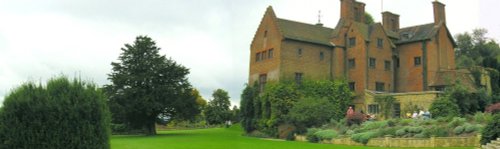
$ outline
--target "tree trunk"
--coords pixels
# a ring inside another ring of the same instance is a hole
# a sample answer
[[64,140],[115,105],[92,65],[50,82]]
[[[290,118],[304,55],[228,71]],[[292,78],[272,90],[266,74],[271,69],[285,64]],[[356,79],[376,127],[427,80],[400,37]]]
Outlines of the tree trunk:
[[151,122],[149,122],[146,127],[147,127],[147,130],[146,135],[156,135],[156,131],[155,122],[153,121]]

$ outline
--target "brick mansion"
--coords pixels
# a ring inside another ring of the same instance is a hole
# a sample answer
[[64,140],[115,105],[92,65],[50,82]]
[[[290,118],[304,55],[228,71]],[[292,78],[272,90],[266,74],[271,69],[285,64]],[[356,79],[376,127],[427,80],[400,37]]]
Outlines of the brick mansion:
[[409,104],[414,104],[426,109],[446,86],[453,85],[453,81],[445,81],[449,78],[458,79],[470,85],[473,81],[469,71],[456,69],[454,49],[456,44],[447,26],[446,21],[445,5],[437,1],[432,2],[434,17],[434,22],[407,27],[400,27],[400,15],[390,12],[382,12],[382,22],[368,24],[365,20],[365,4],[354,0],[340,0],[340,19],[334,28],[327,27],[320,23],[310,24],[284,19],[277,17],[271,6],[268,7],[253,38],[250,49],[250,65],[249,84],[257,83],[264,85],[270,81],[291,80],[300,81],[304,79],[313,80],[321,80],[346,79],[356,96],[353,102],[355,109],[377,114],[379,110],[372,97],[378,94],[391,94],[399,101],[394,110],[396,118],[400,114],[402,109]]

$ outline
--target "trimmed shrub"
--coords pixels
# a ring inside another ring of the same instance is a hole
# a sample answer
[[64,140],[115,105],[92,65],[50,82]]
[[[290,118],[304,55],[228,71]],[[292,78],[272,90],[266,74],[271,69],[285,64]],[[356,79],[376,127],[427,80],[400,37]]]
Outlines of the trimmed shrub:
[[375,138],[379,136],[378,135],[379,133],[374,131],[370,131],[368,132],[358,133],[351,136],[351,140],[352,140],[359,143],[365,144],[369,143],[368,142],[371,138]]
[[495,140],[495,139],[500,137],[500,114],[495,114],[493,117],[491,122],[490,122],[483,128],[482,133],[481,144],[485,144],[490,142],[491,140]]
[[401,119],[399,123],[401,123],[399,124],[403,126],[408,125],[414,121],[413,119]]
[[388,124],[388,122],[386,121],[368,121],[364,123],[360,126],[363,127],[360,129],[367,131],[365,130],[370,130],[382,128],[387,126]]
[[411,133],[417,134],[422,132],[423,128],[424,127],[420,127],[418,126],[416,127],[409,127],[407,131]]
[[319,141],[319,139],[316,135],[316,132],[320,131],[320,129],[314,128],[309,128],[308,130],[307,128],[306,139],[310,142],[315,143]]
[[407,132],[405,128],[404,128],[397,130],[395,133],[396,136],[403,136],[407,134]]
[[384,128],[380,130],[381,135],[396,135],[396,131],[400,128],[394,127],[386,127],[388,128]]
[[450,128],[453,128],[464,124],[466,121],[466,119],[465,118],[455,117],[454,117],[452,121],[447,124],[449,125],[446,125]]
[[399,119],[391,119],[387,121],[387,124],[389,127],[393,127],[397,125],[399,121]]
[[328,130],[322,130],[318,131],[313,135],[315,135],[321,140],[330,140],[336,137],[337,137],[338,133],[334,130],[330,129]]
[[412,137],[419,138],[427,138],[427,136],[423,133],[418,133],[420,134],[416,134]]
[[356,133],[354,131],[349,129],[350,130],[347,130],[345,134],[348,135],[352,135]]
[[448,136],[448,132],[447,128],[440,126],[431,126],[431,127],[424,129],[422,133],[423,134],[427,137],[435,136],[438,137],[446,137]]
[[110,148],[109,140],[110,132],[110,116],[105,97],[102,91],[92,84],[83,82],[79,80],[70,81],[64,77],[48,80],[46,87],[32,83],[26,83],[12,91],[5,99],[4,105],[1,109],[0,120],[1,125],[0,132],[2,140],[0,143],[0,148],[67,148],[106,149]]
[[464,132],[465,128],[462,126],[459,126],[455,127],[456,128],[452,131],[457,135],[462,134]]
[[464,132],[466,133],[470,133],[478,131],[480,127],[479,128],[479,123],[478,125],[474,125],[467,123],[463,125],[464,127]]

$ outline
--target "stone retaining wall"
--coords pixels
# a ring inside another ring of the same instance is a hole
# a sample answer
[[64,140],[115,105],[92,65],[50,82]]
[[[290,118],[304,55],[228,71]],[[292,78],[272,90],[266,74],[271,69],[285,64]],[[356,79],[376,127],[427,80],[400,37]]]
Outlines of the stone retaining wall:
[[[365,146],[386,147],[480,147],[480,142],[481,135],[469,137],[442,137],[420,138],[392,138],[391,136],[387,136],[383,138],[374,138],[369,141]],[[364,146],[363,144],[353,141],[349,138],[338,138],[330,140],[324,140],[320,143],[331,144],[347,145],[356,146]],[[296,141],[307,141],[305,136],[296,135]]]

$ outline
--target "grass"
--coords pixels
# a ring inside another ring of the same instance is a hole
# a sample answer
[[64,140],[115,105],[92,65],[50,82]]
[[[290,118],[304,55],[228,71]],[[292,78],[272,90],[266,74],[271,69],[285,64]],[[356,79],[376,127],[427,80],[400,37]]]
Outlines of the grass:
[[[111,141],[111,148],[114,149],[383,149],[378,147],[349,146],[326,144],[321,144],[302,142],[265,139],[243,136],[242,135],[241,127],[237,126],[234,126],[230,128],[217,128],[207,129],[187,130],[183,130],[161,131],[155,136],[125,135],[120,135],[112,136]],[[448,148],[451,149],[473,149],[471,148]]]

